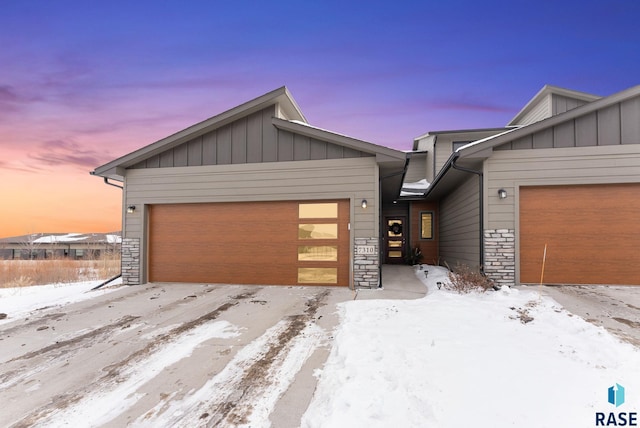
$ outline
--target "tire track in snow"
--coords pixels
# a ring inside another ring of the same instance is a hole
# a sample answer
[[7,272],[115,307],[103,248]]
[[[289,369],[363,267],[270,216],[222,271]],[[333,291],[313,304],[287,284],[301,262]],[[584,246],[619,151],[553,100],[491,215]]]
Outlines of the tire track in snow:
[[[161,353],[173,342],[180,340],[180,336],[188,333],[218,318],[220,314],[237,305],[239,301],[252,297],[259,290],[254,290],[231,297],[232,301],[223,304],[214,310],[188,322],[184,323],[164,334],[157,336],[149,343],[118,362],[103,368],[107,373],[96,379],[87,385],[76,390],[54,397],[49,404],[36,409],[13,426],[14,428],[29,427],[35,424],[43,424],[49,417],[53,417],[69,407],[80,407],[95,394],[103,394],[110,389],[116,388],[119,384],[126,383],[133,375],[136,369],[146,364],[148,359],[153,357],[155,353]],[[121,406],[121,412],[136,403],[137,399],[127,402],[127,407]],[[141,383],[133,381],[139,386],[151,379],[148,379]],[[117,397],[115,401],[121,401],[121,397]]]
[[177,427],[216,426],[270,426],[268,419],[278,399],[286,390],[307,359],[324,340],[325,332],[315,324],[313,318],[319,307],[323,305],[329,291],[325,289],[307,302],[307,308],[303,314],[289,316],[272,327],[261,336],[240,350],[232,361],[219,373],[207,382],[203,387],[181,400],[168,403],[164,401],[134,422],[132,426],[148,427],[165,426]]
[[45,361],[29,365],[23,368],[8,371],[0,375],[0,391],[18,383],[34,375],[50,368],[53,363],[65,355],[78,352],[86,348],[89,342],[94,343],[100,341],[104,341],[120,329],[126,328],[133,321],[139,318],[138,316],[125,316],[110,324],[105,325],[85,333],[70,338],[66,340],[58,341],[50,345],[14,358],[7,361],[4,364],[14,363],[33,359],[37,357],[44,357]]

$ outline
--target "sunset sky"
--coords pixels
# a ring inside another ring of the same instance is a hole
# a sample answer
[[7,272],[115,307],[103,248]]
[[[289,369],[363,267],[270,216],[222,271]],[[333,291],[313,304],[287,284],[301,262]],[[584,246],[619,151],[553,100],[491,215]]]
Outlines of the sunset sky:
[[145,1],[3,0],[0,12],[0,237],[39,232],[105,232],[121,230],[121,191],[88,174],[95,167],[278,87],[287,85],[311,124],[378,144],[410,150],[413,138],[430,130],[504,126],[545,83],[605,96],[640,83],[640,0],[481,1],[472,0],[368,1]]

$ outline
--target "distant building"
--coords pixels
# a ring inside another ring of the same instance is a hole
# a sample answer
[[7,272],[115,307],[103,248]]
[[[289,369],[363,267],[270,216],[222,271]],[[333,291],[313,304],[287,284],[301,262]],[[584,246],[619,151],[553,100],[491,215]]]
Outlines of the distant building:
[[118,254],[121,250],[121,231],[111,233],[92,233],[88,234],[74,233],[38,233],[0,239],[0,259],[10,260],[15,259],[27,260],[32,259],[59,259],[63,258],[74,259],[94,259],[106,254]]

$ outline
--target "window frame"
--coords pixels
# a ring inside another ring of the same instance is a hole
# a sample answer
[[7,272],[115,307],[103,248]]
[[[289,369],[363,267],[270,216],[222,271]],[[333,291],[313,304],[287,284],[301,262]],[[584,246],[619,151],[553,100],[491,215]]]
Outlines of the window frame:
[[[435,215],[434,211],[426,210],[419,212],[419,236],[421,241],[431,241],[435,239],[434,234],[435,236],[435,232],[434,223]],[[430,228],[430,237],[425,238],[423,232],[423,215],[427,214],[431,217]]]

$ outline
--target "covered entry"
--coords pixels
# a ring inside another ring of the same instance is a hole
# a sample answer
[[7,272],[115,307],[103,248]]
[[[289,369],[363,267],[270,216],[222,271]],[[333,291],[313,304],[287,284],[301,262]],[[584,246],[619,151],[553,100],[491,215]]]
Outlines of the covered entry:
[[298,201],[184,204],[161,204],[149,206],[149,254],[148,258],[149,280],[153,282],[183,282],[281,285],[349,285],[349,216],[350,208],[348,199],[325,201]]
[[543,282],[549,284],[605,284],[640,285],[640,184],[608,184],[604,185],[538,186],[520,187],[520,283],[538,283],[541,279],[543,253],[546,244],[547,252]]

